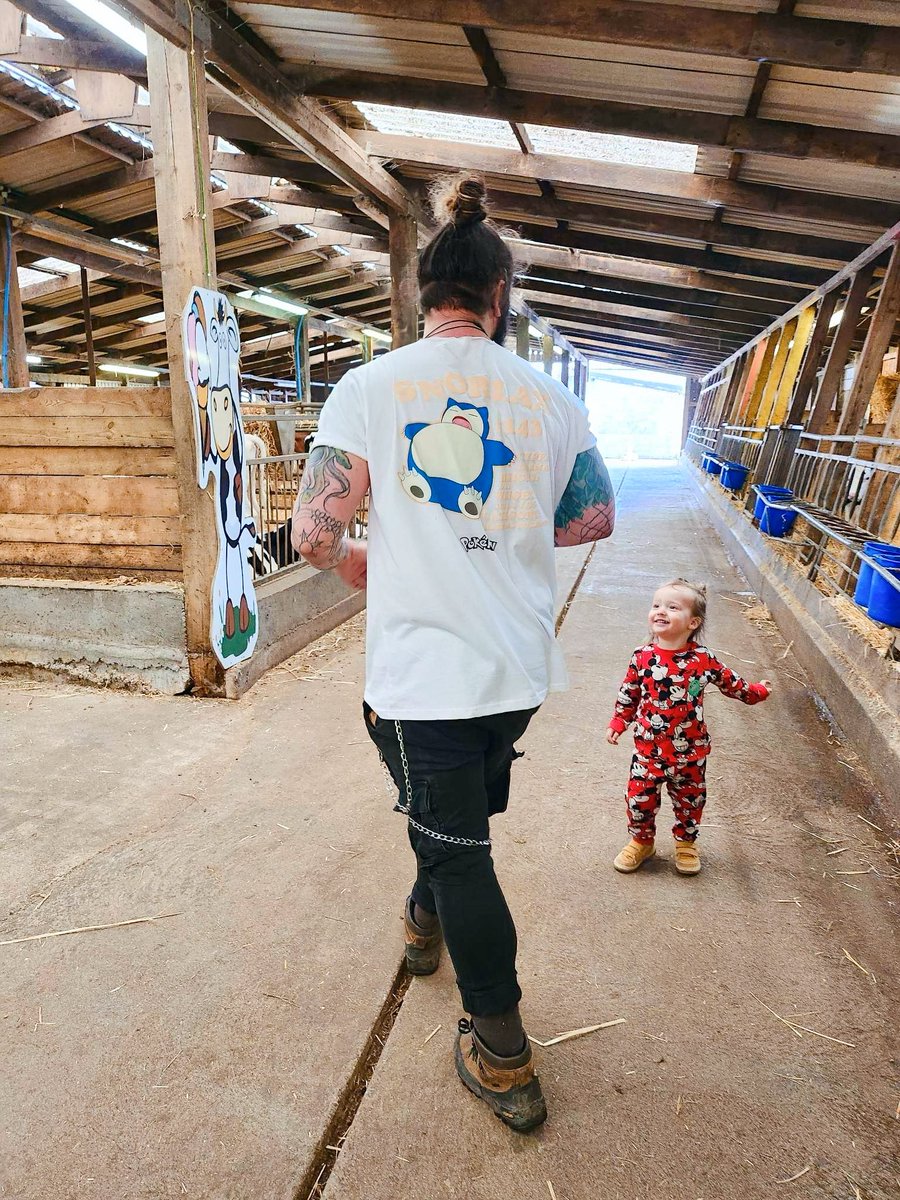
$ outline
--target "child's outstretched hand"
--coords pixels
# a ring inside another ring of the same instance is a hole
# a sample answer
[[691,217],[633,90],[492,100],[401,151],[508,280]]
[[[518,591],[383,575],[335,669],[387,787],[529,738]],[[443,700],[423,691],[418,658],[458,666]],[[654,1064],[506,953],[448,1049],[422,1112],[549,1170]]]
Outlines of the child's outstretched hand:
[[617,745],[621,735],[619,731],[611,727],[607,729],[606,738],[607,742],[613,746]]

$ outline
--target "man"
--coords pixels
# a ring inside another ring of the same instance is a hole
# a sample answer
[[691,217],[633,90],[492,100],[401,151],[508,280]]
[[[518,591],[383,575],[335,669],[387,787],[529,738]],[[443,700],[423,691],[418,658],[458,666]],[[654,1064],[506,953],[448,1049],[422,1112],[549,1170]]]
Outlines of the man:
[[[405,907],[406,961],[411,974],[432,974],[446,942],[469,1021],[461,1021],[455,1056],[460,1079],[512,1128],[525,1133],[546,1119],[546,1107],[519,1012],[515,927],[496,877],[490,851],[489,817],[506,809],[515,745],[550,690],[565,687],[565,672],[554,629],[555,571],[553,548],[600,540],[613,532],[614,502],[607,472],[590,432],[585,407],[566,388],[504,349],[513,272],[511,252],[485,215],[483,183],[464,177],[444,196],[444,225],[420,255],[419,278],[424,338],[345,375],[325,404],[293,516],[293,544],[308,562],[321,569],[335,569],[350,587],[368,589],[367,672],[364,707],[367,729],[399,789],[397,810],[406,814],[419,872]],[[348,523],[371,487],[368,544],[346,538]]]

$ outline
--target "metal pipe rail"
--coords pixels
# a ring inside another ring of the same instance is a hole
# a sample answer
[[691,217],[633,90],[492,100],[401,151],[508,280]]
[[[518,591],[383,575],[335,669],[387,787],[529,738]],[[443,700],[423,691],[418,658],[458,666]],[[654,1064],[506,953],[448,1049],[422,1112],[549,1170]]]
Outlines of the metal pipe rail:
[[752,428],[726,424],[723,428],[719,451],[722,457],[748,467],[751,471],[755,471],[761,454],[766,427]]
[[[254,580],[284,573],[302,566],[302,560],[291,544],[292,513],[308,455],[300,452],[291,454],[251,457],[247,460],[249,504],[256,528],[256,542],[249,554]],[[349,537],[366,537],[368,522],[368,495],[360,505],[348,530]]]

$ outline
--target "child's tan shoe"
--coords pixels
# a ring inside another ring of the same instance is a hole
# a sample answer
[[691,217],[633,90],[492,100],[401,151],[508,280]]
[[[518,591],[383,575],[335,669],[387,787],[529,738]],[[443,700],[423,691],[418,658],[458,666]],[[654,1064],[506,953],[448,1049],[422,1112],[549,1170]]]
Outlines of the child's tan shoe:
[[675,866],[678,873],[685,875],[697,875],[701,870],[701,864],[699,851],[695,842],[675,839],[674,843],[675,849]]
[[655,854],[655,847],[653,842],[639,842],[632,839],[615,858],[613,864],[616,870],[623,873],[630,873],[636,871],[644,862]]

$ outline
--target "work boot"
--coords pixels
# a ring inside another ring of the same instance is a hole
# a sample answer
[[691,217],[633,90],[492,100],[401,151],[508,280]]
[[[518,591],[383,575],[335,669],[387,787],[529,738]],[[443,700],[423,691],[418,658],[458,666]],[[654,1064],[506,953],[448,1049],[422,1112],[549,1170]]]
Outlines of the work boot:
[[526,1038],[524,1050],[517,1056],[505,1058],[493,1054],[485,1045],[469,1021],[463,1018],[459,1023],[455,1054],[457,1073],[466,1087],[486,1103],[502,1121],[515,1131],[525,1133],[534,1129],[545,1121],[547,1116],[546,1105],[538,1077],[535,1071],[531,1047]]
[[413,901],[411,897],[406,902],[404,920],[406,966],[411,975],[426,976],[434,973],[439,965],[443,937],[439,925],[433,931],[429,932],[415,922],[412,915]]
[[701,863],[698,849],[694,841],[690,841],[675,839],[674,843],[675,849],[675,866],[678,873],[685,875],[697,875],[701,870]]
[[640,842],[632,838],[630,841],[616,857],[613,863],[615,870],[624,873],[631,873],[635,871],[648,859],[655,855],[655,847],[653,842]]

